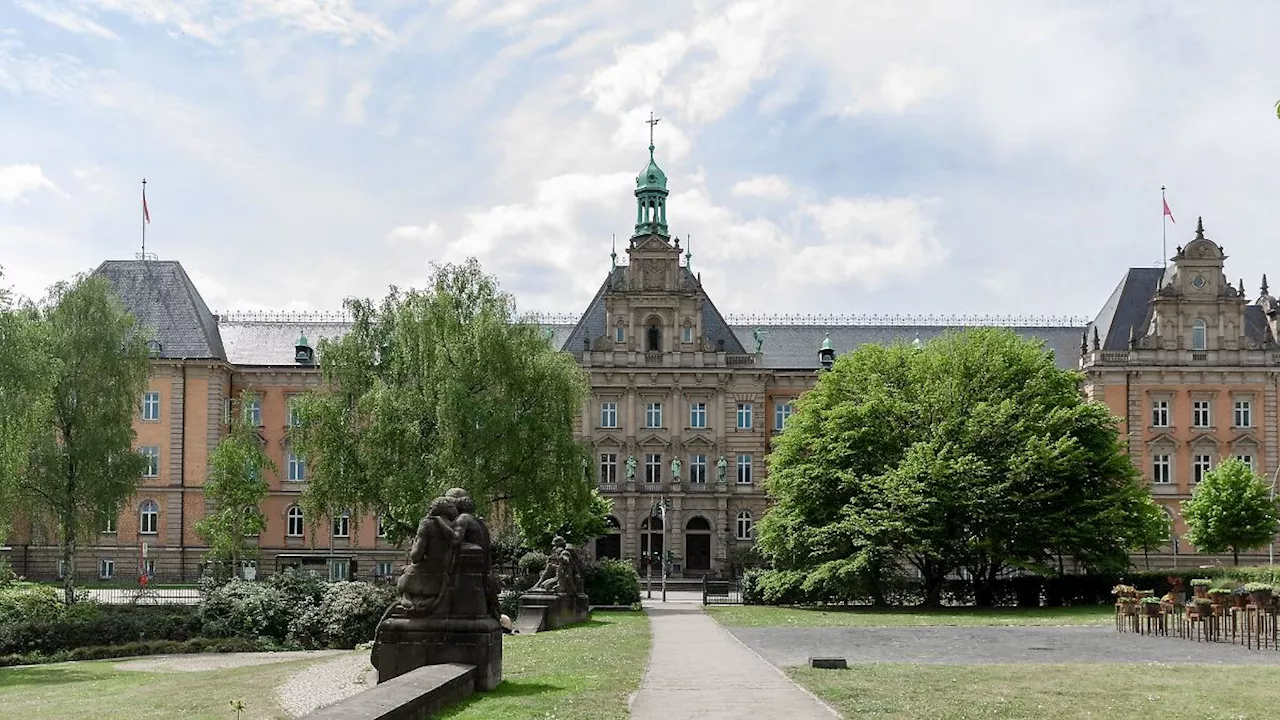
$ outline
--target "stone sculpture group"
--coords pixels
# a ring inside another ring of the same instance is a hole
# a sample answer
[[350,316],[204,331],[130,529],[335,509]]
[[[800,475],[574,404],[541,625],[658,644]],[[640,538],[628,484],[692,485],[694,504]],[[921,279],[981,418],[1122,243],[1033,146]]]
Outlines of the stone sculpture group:
[[520,599],[518,627],[522,633],[550,630],[587,619],[589,615],[588,597],[584,591],[582,562],[573,545],[566,543],[563,537],[558,536],[553,539],[553,545],[544,569],[538,580]]
[[502,680],[502,631],[498,599],[498,584],[492,573],[492,549],[489,531],[485,523],[474,515],[474,502],[466,490],[455,488],[433,501],[427,516],[420,521],[409,555],[410,561],[397,581],[398,596],[378,624],[371,659],[380,683],[426,665],[460,663],[476,666],[475,688],[483,692],[497,686]]

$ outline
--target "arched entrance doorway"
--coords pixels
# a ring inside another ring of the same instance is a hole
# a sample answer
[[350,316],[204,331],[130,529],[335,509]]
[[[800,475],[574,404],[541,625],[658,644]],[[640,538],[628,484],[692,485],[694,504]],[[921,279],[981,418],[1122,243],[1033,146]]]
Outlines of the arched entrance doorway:
[[700,516],[690,517],[686,524],[685,533],[685,569],[692,572],[709,571],[711,559],[711,526],[708,520]]
[[640,570],[643,575],[650,562],[654,562],[654,572],[661,572],[661,559],[663,551],[663,522],[661,518],[656,516],[643,520],[640,527],[641,533],[641,547]]
[[613,515],[606,518],[609,528],[606,534],[595,539],[595,557],[599,559],[608,558],[621,559],[621,530],[619,521]]

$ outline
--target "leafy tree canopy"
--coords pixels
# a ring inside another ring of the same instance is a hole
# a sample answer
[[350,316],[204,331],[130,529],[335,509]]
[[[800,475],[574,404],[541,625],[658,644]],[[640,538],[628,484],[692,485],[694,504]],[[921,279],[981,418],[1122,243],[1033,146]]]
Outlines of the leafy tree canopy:
[[318,348],[325,388],[305,395],[297,404],[300,426],[293,431],[294,446],[307,457],[311,481],[303,495],[304,508],[313,519],[347,510],[382,513],[389,538],[394,541],[411,534],[432,500],[454,486],[469,489],[481,511],[495,501],[504,501],[528,536],[540,536],[552,528],[589,524],[602,507],[588,476],[588,451],[573,437],[588,391],[587,379],[572,357],[553,348],[538,325],[517,321],[513,299],[472,259],[463,264],[435,267],[427,290],[393,290],[378,306],[367,300],[347,300],[354,322],[350,332],[338,341],[321,341]]
[[775,503],[758,525],[759,548],[778,569],[807,571],[809,588],[829,583],[878,580],[905,562],[923,575],[928,602],[939,602],[942,580],[952,571],[967,570],[974,579],[979,602],[990,602],[989,591],[996,578],[1014,567],[1050,573],[1071,557],[1091,569],[1123,567],[1137,538],[1130,521],[1150,499],[1117,439],[1116,422],[1105,406],[1081,399],[1078,373],[1060,370],[1040,345],[999,329],[976,329],[946,334],[922,347],[866,345],[841,358],[801,400],[770,456],[766,487]]
[[1201,551],[1212,553],[1231,551],[1236,565],[1240,550],[1250,550],[1272,542],[1280,528],[1280,517],[1275,499],[1271,497],[1271,488],[1243,461],[1233,458],[1223,462],[1208,472],[1194,490],[1191,499],[1182,502],[1182,515],[1188,527],[1188,540]]
[[64,582],[67,604],[74,602],[74,557],[80,537],[96,532],[104,514],[116,515],[122,503],[136,492],[147,462],[134,448],[133,420],[150,373],[146,331],[139,327],[104,277],[81,276],[71,283],[57,283],[38,310],[52,373],[52,423],[44,427],[34,442],[26,472],[18,479],[18,491],[25,496],[24,508],[51,521],[57,526],[67,571]]
[[238,406],[239,413],[234,411],[229,434],[220,441],[209,457],[209,474],[204,486],[204,493],[210,507],[209,512],[196,525],[195,530],[209,545],[208,559],[229,562],[237,573],[240,560],[259,556],[257,547],[245,542],[246,536],[256,535],[266,526],[260,505],[269,493],[264,471],[276,472],[276,466],[266,454],[255,424],[242,409],[248,404],[249,396],[247,392],[242,394]]

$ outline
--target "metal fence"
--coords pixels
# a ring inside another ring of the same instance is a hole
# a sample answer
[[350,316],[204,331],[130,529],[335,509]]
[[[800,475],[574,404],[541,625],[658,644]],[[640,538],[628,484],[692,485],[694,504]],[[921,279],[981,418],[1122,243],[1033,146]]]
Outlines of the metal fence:
[[740,584],[738,579],[726,580],[717,580],[704,577],[702,589],[703,597],[701,602],[705,605],[742,605],[742,598]]
[[198,603],[200,598],[199,591],[193,588],[92,588],[79,591],[86,594],[90,600],[106,604],[129,604],[146,605],[179,604],[189,605]]

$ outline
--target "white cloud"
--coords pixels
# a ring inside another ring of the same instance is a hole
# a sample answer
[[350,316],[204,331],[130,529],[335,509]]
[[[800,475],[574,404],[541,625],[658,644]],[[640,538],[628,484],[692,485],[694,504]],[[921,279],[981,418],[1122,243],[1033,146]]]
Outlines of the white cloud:
[[48,190],[61,195],[65,195],[54,183],[45,176],[40,166],[32,164],[17,164],[6,166],[0,166],[0,201],[10,203],[21,202],[25,201],[25,195],[38,190]]
[[786,179],[776,175],[762,175],[738,182],[732,187],[732,193],[736,196],[748,198],[756,198],[768,200],[782,200],[789,197],[791,193],[791,185]]
[[802,206],[801,212],[813,219],[825,243],[800,248],[783,273],[796,282],[808,281],[828,285],[850,283],[872,289],[879,288],[888,280],[900,275],[913,276],[942,263],[948,253],[934,233],[933,213],[939,201],[901,198],[839,198],[827,202]]
[[113,40],[119,39],[118,35],[109,29],[87,17],[72,10],[65,8],[52,7],[46,3],[33,0],[16,0],[18,6],[27,12],[49,23],[72,33]]
[[354,84],[347,93],[344,104],[344,118],[347,123],[354,124],[363,124],[366,116],[365,105],[372,91],[372,84],[367,80],[363,80]]

